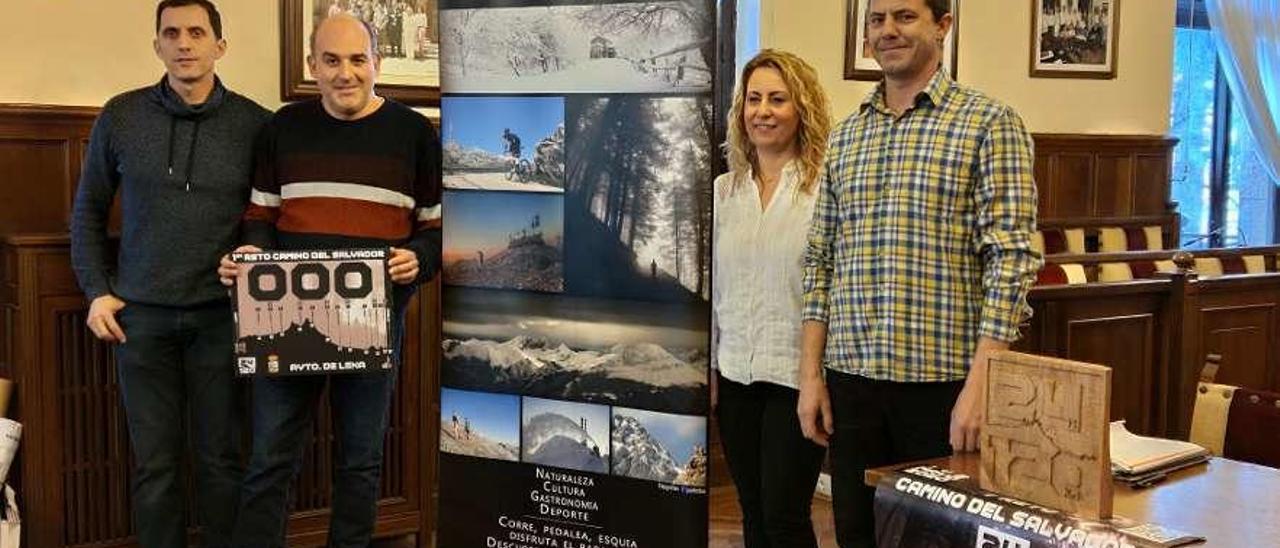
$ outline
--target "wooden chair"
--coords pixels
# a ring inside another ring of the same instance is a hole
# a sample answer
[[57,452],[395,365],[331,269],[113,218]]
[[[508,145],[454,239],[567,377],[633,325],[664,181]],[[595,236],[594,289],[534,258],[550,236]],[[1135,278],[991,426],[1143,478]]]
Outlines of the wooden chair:
[[1206,359],[1197,391],[1189,440],[1208,449],[1216,456],[1280,468],[1280,393],[1249,389],[1213,383],[1221,357],[1211,353]]

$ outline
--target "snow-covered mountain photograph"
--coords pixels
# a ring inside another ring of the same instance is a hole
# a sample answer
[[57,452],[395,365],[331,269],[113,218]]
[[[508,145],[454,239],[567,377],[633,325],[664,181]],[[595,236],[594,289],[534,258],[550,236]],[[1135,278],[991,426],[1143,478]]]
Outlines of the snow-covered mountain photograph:
[[450,211],[443,221],[444,248],[442,252],[444,284],[560,293],[564,289],[563,262],[563,201],[561,195],[530,192],[457,191],[452,189],[443,194],[443,209]]
[[706,485],[707,473],[706,430],[706,418],[701,416],[686,416],[615,407],[613,411],[611,440],[612,448],[611,474],[659,482],[702,487]]
[[442,63],[441,70],[442,90],[447,93],[553,93],[557,92],[590,93],[709,92],[714,56],[713,28],[715,12],[712,0],[675,0],[663,2],[636,2],[479,9],[441,9]]
[[556,295],[448,287],[444,294],[442,384],[449,387],[502,392],[633,407],[696,415],[706,410],[708,362],[707,307],[701,304],[655,303],[571,297]]
[[504,190],[563,193],[565,169],[565,152],[564,99],[560,97],[499,97],[443,97],[441,105],[444,183],[450,189]]
[[608,472],[609,450],[609,408],[604,406],[527,397],[523,399],[521,427],[521,462],[530,463],[604,474]]
[[445,452],[462,455],[518,462],[520,417],[521,409],[519,396],[465,391],[445,388],[441,390],[440,449]]

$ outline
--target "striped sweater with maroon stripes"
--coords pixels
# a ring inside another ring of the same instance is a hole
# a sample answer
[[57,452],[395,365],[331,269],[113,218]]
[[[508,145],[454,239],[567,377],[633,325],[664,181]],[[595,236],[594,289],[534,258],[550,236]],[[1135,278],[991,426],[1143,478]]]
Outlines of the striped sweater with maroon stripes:
[[414,250],[420,261],[419,283],[431,278],[439,269],[441,246],[441,150],[438,136],[428,119],[409,108],[389,99],[375,112],[358,120],[346,121],[327,115],[318,99],[282,107],[264,128],[256,144],[253,186],[243,225],[245,242],[267,249],[316,249],[354,247],[393,246]]

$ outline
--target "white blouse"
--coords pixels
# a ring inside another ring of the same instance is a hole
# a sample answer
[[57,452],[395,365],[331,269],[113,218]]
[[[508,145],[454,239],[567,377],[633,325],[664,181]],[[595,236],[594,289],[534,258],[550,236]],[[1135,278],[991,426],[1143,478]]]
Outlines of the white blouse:
[[778,185],[768,204],[761,205],[758,187],[749,171],[737,186],[733,185],[735,173],[723,174],[715,180],[715,211],[712,302],[713,310],[713,365],[726,379],[745,384],[762,381],[798,388],[803,299],[803,260],[817,192],[806,193],[801,190],[797,162],[793,160],[784,168]]

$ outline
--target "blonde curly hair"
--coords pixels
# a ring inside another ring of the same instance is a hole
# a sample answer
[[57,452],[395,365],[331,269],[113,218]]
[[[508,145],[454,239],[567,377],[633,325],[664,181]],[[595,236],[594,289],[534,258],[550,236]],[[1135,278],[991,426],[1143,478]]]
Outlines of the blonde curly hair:
[[727,141],[724,145],[730,169],[735,173],[744,174],[748,168],[758,171],[758,161],[754,146],[750,143],[743,118],[747,82],[754,71],[763,67],[778,70],[799,113],[799,126],[797,132],[799,151],[797,158],[801,179],[800,189],[806,193],[812,193],[822,166],[831,127],[829,99],[818,81],[817,72],[806,62],[792,53],[775,49],[764,49],[746,63],[738,80],[731,109],[729,113]]

